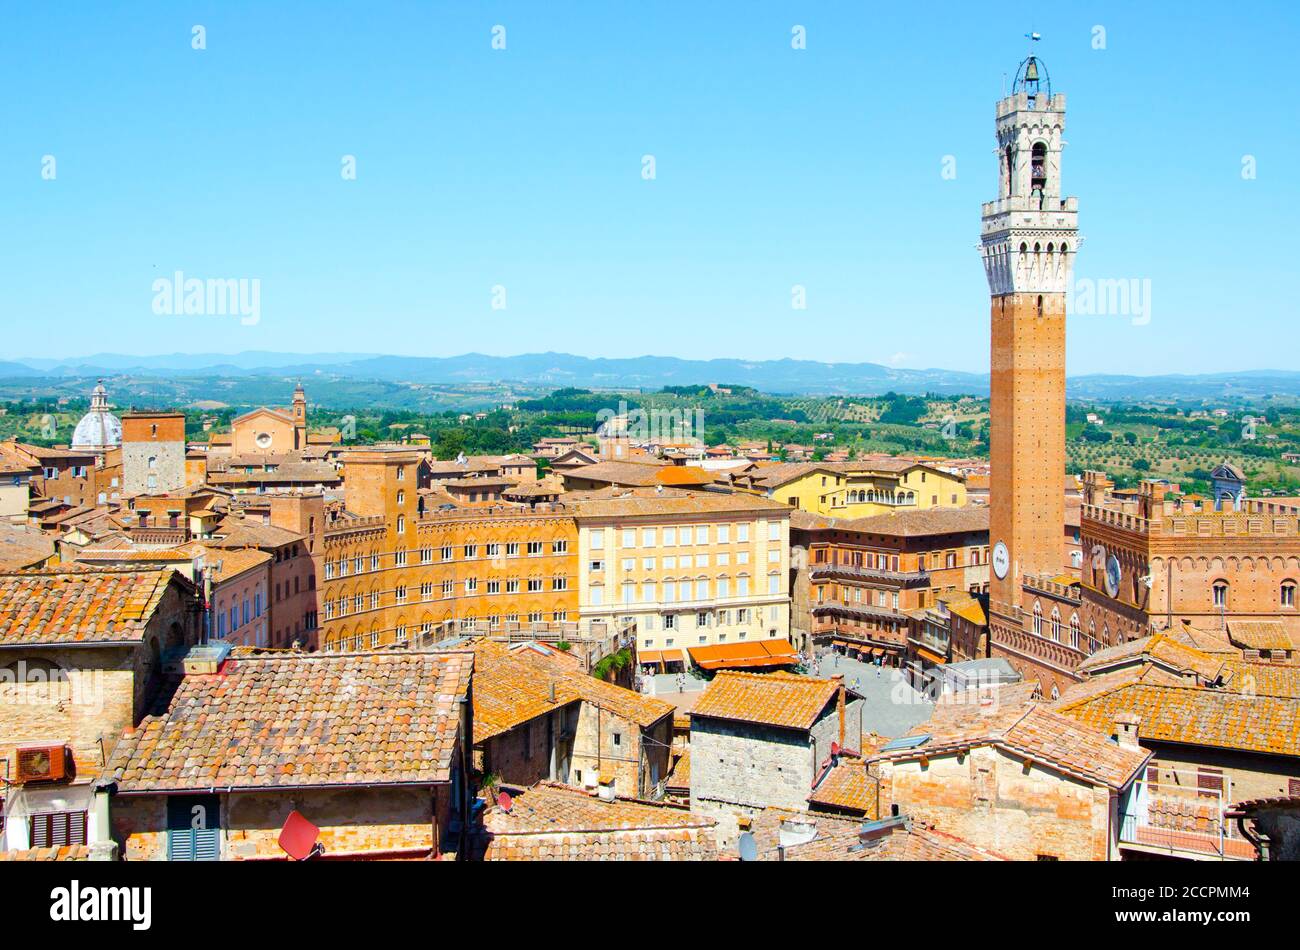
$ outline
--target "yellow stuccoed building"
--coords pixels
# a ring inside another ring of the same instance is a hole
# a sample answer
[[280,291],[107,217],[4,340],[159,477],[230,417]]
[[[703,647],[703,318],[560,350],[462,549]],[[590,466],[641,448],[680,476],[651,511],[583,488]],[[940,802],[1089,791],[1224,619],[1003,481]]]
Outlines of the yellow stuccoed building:
[[904,459],[878,459],[866,461],[831,463],[787,463],[757,468],[736,479],[735,487],[811,513],[842,518],[860,518],[903,510],[962,507],[967,504],[966,484],[963,476],[920,462]]

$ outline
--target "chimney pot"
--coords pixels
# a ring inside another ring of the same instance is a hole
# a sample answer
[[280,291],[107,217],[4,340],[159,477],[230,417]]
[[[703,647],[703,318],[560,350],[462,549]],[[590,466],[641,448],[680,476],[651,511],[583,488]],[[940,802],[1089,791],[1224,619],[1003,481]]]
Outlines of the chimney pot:
[[1122,746],[1129,748],[1139,748],[1139,730],[1141,719],[1138,715],[1130,712],[1124,712],[1117,715],[1115,719],[1115,733],[1118,743]]

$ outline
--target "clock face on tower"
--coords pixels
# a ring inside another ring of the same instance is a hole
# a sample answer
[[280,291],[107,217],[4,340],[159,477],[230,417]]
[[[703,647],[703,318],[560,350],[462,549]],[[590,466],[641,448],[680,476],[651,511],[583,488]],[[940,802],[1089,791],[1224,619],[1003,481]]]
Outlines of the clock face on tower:
[[1008,573],[1010,565],[1009,551],[1004,542],[998,541],[993,548],[992,557],[992,564],[993,570],[998,579],[1002,579],[1006,577]]
[[1108,595],[1113,598],[1117,597],[1120,588],[1121,578],[1121,565],[1116,555],[1110,554],[1107,559],[1105,573],[1105,585]]

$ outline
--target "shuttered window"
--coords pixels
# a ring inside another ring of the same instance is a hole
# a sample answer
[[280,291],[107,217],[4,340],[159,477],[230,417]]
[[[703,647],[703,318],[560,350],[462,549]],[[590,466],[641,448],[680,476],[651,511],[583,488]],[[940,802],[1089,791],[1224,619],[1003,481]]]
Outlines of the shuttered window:
[[87,841],[86,827],[87,815],[86,811],[42,813],[31,815],[29,819],[30,845],[33,848],[61,847],[71,845],[85,845]]
[[219,801],[216,796],[173,796],[168,799],[167,856],[169,861],[215,861],[220,859],[220,838]]
[[1200,767],[1197,774],[1198,793],[1200,797],[1222,799],[1225,790],[1223,773],[1219,770],[1206,767]]

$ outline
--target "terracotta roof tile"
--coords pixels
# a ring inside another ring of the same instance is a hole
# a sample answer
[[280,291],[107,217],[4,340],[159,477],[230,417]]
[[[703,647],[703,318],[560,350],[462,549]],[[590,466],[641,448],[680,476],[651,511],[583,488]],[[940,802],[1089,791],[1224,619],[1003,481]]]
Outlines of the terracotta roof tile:
[[828,704],[834,700],[839,684],[834,681],[778,672],[763,674],[723,671],[718,673],[692,708],[692,722],[702,718],[717,718],[804,730],[811,728]]
[[674,712],[671,704],[595,678],[578,669],[568,657],[548,657],[534,650],[508,648],[505,644],[479,637],[464,646],[476,655],[473,697],[474,713],[474,740],[477,744],[555,709],[580,700],[585,701],[643,727],[648,727]]
[[145,718],[139,727],[127,733],[113,754],[109,768],[122,792],[387,784],[429,784],[449,781],[462,706],[473,670],[473,654],[394,651],[343,655],[268,654],[228,660],[217,675],[187,675],[177,688],[166,711]]
[[[963,861],[1006,860],[1002,855],[972,845],[958,838],[916,822],[894,826],[869,837],[872,847],[861,847],[864,822],[858,819],[768,807],[757,817],[752,828],[761,861],[854,861],[858,860]],[[805,843],[788,845],[779,851],[783,826],[787,829],[811,830],[815,836]]]
[[1298,649],[1280,621],[1238,621],[1229,620],[1227,624],[1228,636],[1232,643],[1246,649],[1259,650],[1279,650],[1286,651]]
[[509,813],[490,805],[472,851],[487,860],[715,860],[714,820],[679,808],[627,800],[603,801],[580,789],[544,782],[515,794]]
[[908,760],[940,752],[988,745],[1042,763],[1062,772],[1113,788],[1123,788],[1134,778],[1150,753],[1121,746],[1110,739],[1113,722],[1099,729],[1064,716],[1038,699],[1038,683],[1024,683],[947,695],[935,708],[932,718],[909,731],[908,736],[928,735],[927,741],[914,747],[889,750],[887,745],[871,755],[868,761]]
[[17,862],[44,861],[90,861],[90,848],[85,845],[67,845],[65,846],[6,851],[0,852],[0,862],[12,861]]
[[1258,695],[1175,683],[1159,683],[1144,675],[1139,679],[1112,674],[1082,685],[1090,687],[1086,692],[1072,686],[1054,706],[1063,714],[1098,729],[1111,730],[1115,717],[1124,712],[1140,717],[1139,739],[1294,756],[1300,754],[1300,700],[1288,697]]
[[0,645],[139,641],[158,607],[170,582],[184,583],[171,568],[144,571],[88,569],[70,569],[66,567],[0,574]]
[[836,764],[825,772],[808,797],[808,802],[827,808],[853,812],[870,820],[878,818],[878,784],[868,776],[865,762],[857,756],[842,755]]

